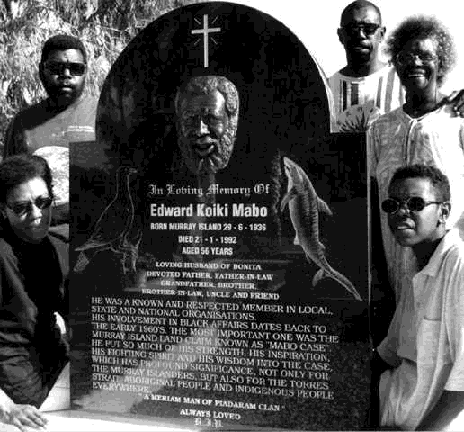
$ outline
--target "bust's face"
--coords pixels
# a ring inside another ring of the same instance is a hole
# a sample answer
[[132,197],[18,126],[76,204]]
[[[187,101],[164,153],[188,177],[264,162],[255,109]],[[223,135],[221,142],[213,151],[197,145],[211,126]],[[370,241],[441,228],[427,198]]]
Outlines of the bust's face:
[[224,96],[217,91],[207,94],[187,94],[181,104],[179,121],[180,129],[179,145],[186,164],[195,173],[204,170],[213,173],[226,167],[233,151],[234,139],[228,136],[227,132],[230,125]]

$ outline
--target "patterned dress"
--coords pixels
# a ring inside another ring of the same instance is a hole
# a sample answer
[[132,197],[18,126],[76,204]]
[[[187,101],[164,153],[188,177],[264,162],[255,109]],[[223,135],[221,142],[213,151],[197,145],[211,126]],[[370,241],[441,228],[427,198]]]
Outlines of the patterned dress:
[[[379,203],[387,198],[388,185],[393,174],[399,167],[414,164],[432,165],[437,167],[450,179],[451,193],[451,213],[447,223],[449,228],[457,225],[462,229],[464,225],[464,120],[453,115],[449,106],[444,106],[419,118],[412,118],[400,108],[382,116],[377,120],[373,122],[367,133],[367,154],[369,175],[377,180],[379,188]],[[416,269],[414,256],[411,249],[399,246],[388,228],[387,217],[386,213],[380,211],[382,237],[389,271],[390,283],[398,296],[405,286],[410,286],[412,277]]]

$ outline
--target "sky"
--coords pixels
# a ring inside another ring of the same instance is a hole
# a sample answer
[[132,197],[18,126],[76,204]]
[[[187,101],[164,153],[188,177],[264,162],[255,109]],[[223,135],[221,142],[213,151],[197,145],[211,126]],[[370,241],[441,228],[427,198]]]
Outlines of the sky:
[[[351,0],[235,0],[232,2],[246,5],[267,13],[287,26],[303,43],[311,54],[315,57],[328,77],[345,65],[345,55],[336,33],[339,23],[342,10]],[[442,89],[451,90],[464,88],[464,33],[462,29],[462,0],[372,0],[381,8],[383,22],[387,29],[387,33],[396,27],[402,19],[411,15],[418,14],[434,15],[449,28],[454,38],[459,56],[457,64]]]

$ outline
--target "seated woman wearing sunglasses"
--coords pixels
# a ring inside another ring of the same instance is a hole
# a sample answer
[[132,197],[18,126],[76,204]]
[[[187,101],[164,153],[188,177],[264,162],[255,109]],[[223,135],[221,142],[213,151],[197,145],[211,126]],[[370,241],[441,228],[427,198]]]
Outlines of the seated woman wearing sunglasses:
[[53,202],[52,179],[49,167],[45,159],[31,155],[19,155],[6,158],[0,165],[0,207],[1,211],[0,238],[0,420],[21,427],[40,427],[46,423],[38,409],[46,398],[68,360],[68,348],[57,325],[56,311],[63,317],[67,317],[67,304],[64,286],[68,270],[67,244],[49,235],[51,208]]
[[[406,20],[393,32],[388,42],[388,47],[399,77],[406,91],[406,102],[402,107],[384,115],[372,123],[368,131],[368,160],[370,175],[378,185],[380,202],[386,199],[388,185],[394,171],[400,166],[412,164],[434,165],[441,169],[449,178],[451,186],[452,211],[448,220],[448,227],[455,225],[463,215],[464,207],[464,120],[454,115],[449,105],[443,103],[444,97],[440,90],[445,77],[453,65],[455,58],[453,41],[449,33],[443,25],[434,18],[422,17],[414,17]],[[411,291],[411,276],[415,271],[415,259],[410,249],[400,248],[388,228],[386,213],[381,215],[381,229],[390,282],[398,300],[401,293]]]
[[374,375],[380,373],[379,391],[380,403],[380,425],[395,430],[464,430],[464,244],[456,228],[448,230],[445,225],[450,212],[450,185],[447,177],[435,166],[413,165],[399,168],[393,176],[388,189],[388,197],[381,205],[388,221],[389,229],[399,247],[411,250],[417,262],[417,272],[412,279],[413,294],[397,308],[386,337],[378,347],[372,364]]

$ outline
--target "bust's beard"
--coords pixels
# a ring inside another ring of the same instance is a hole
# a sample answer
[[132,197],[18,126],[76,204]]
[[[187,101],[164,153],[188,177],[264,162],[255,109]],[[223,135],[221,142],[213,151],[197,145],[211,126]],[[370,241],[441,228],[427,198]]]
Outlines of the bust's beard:
[[234,130],[230,129],[220,138],[218,146],[211,154],[203,158],[199,157],[192,147],[190,139],[180,138],[178,140],[178,144],[185,164],[193,174],[202,177],[209,175],[215,175],[220,170],[226,168],[228,164],[233,151],[235,139],[235,134]]

